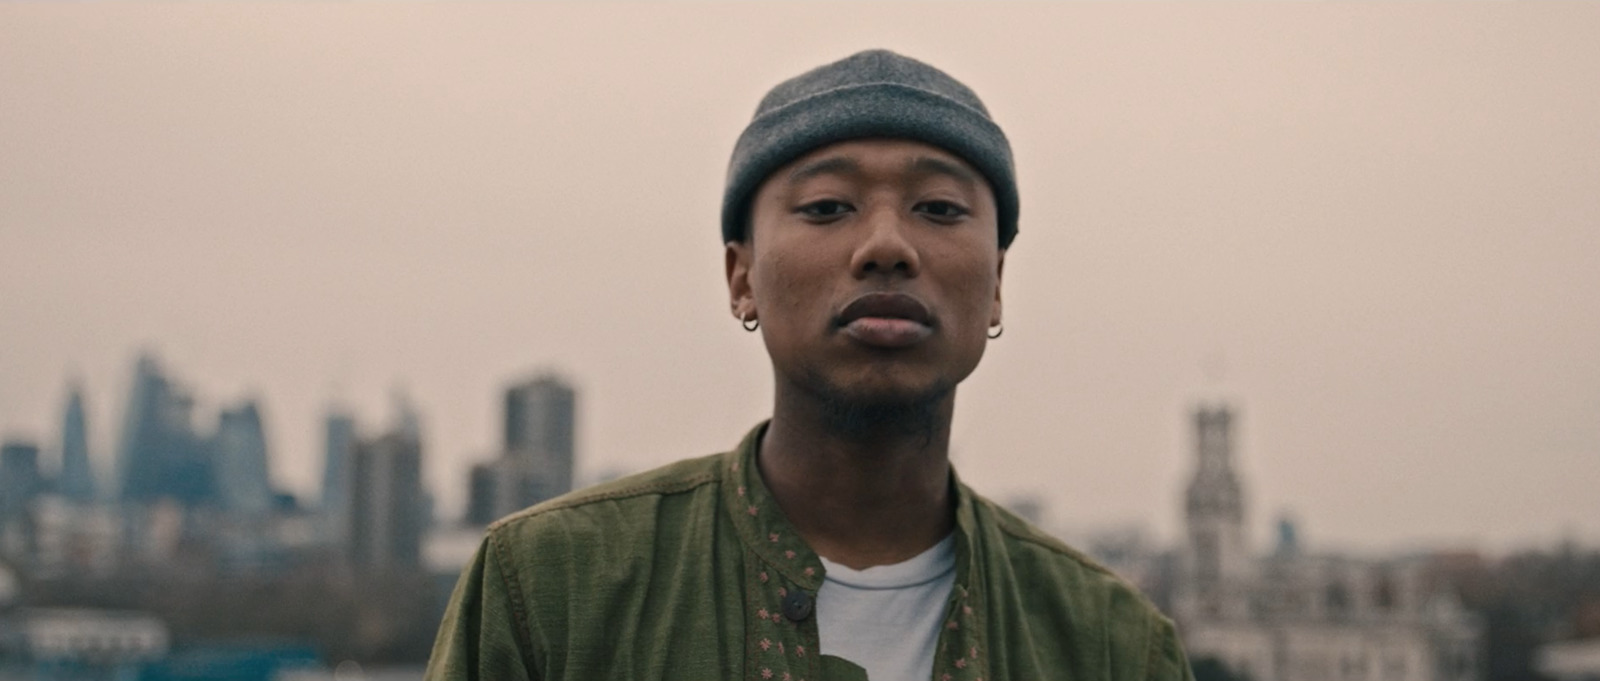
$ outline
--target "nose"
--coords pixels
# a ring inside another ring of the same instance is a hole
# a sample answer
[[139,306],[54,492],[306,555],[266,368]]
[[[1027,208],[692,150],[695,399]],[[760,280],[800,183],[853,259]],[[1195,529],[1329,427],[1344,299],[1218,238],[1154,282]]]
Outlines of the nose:
[[857,278],[864,278],[875,275],[900,275],[913,278],[920,274],[920,259],[916,247],[909,238],[907,218],[892,208],[885,206],[872,211],[865,222],[866,236],[853,253],[851,265],[852,271]]

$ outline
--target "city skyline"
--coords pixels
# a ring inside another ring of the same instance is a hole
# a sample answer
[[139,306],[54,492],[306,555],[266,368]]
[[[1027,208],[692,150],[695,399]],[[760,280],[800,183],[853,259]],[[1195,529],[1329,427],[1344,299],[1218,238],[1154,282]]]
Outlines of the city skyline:
[[[8,652],[69,667],[135,666],[192,656],[229,636],[216,628],[215,616],[234,608],[212,604],[252,592],[289,606],[245,607],[222,630],[263,635],[294,631],[293,640],[262,645],[250,654],[263,663],[334,667],[342,659],[419,663],[441,606],[480,535],[473,527],[425,524],[429,495],[419,486],[424,420],[401,393],[385,433],[358,428],[348,413],[327,413],[328,487],[348,491],[348,510],[275,504],[268,517],[247,503],[255,464],[268,454],[256,401],[222,404],[215,434],[204,436],[217,487],[197,504],[171,489],[161,501],[133,499],[121,504],[82,504],[57,491],[52,499],[31,496],[50,484],[38,475],[39,446],[15,441],[0,445],[0,507],[6,560],[0,563],[0,583],[20,566],[47,595],[5,613],[12,624],[54,618],[74,631],[66,648],[37,637],[12,638]],[[1187,539],[1167,546],[1118,528],[1073,540],[1138,587],[1178,623],[1198,678],[1375,678],[1428,681],[1523,678],[1535,652],[1556,649],[1564,635],[1600,632],[1584,606],[1600,553],[1571,546],[1495,559],[1476,552],[1411,550],[1369,558],[1302,544],[1293,521],[1282,521],[1274,547],[1251,546],[1242,536],[1253,484],[1234,471],[1234,411],[1227,403],[1195,403],[1187,415],[1193,478],[1181,496]],[[576,392],[558,374],[543,373],[504,384],[504,451],[496,462],[522,472],[523,456],[537,451],[552,459],[530,469],[562,486],[578,404]],[[140,357],[135,370],[145,388],[129,396],[150,403],[133,410],[183,417],[208,408],[204,396],[191,393],[154,358]],[[394,626],[372,629],[350,625],[365,618],[334,615],[349,608],[386,614]],[[50,607],[73,594],[94,593],[101,607]],[[220,679],[243,662],[223,656],[207,674]],[[1508,624],[1547,633],[1539,638],[1504,636]],[[135,630],[156,637],[151,647],[125,644]],[[74,399],[69,401],[63,431],[81,423]],[[190,639],[177,649],[163,643],[169,635]],[[281,598],[282,589],[304,592],[306,599]],[[561,492],[535,483],[535,495]],[[307,520],[323,528],[308,534]]]
[[[329,496],[348,485],[349,452],[359,448],[361,424],[387,423],[388,434],[373,438],[374,443],[397,433],[422,444],[424,415],[414,409],[409,395],[396,387],[386,395],[388,418],[357,418],[346,403],[331,400],[322,411],[324,445],[318,465],[323,473],[306,489],[280,489],[280,476],[267,470],[275,460],[266,444],[257,397],[229,403],[194,395],[185,381],[174,382],[168,365],[145,350],[137,356],[131,373],[136,386],[155,381],[162,399],[179,403],[183,432],[162,434],[190,439],[213,472],[200,495],[232,512],[263,513],[273,493],[289,492],[303,510],[334,515],[334,526],[342,526],[343,507],[330,505]],[[501,381],[501,447],[490,459],[460,462],[467,469],[462,506],[435,511],[430,521],[444,525],[486,523],[473,515],[475,474],[505,472],[494,466],[531,454],[540,457],[537,476],[553,477],[556,492],[572,489],[575,454],[573,445],[574,403],[572,384],[565,377],[546,368]],[[0,437],[1,443],[33,450],[42,482],[53,483],[55,494],[82,501],[74,489],[81,483],[68,474],[69,451],[85,448],[81,375],[67,381],[68,398],[54,448],[48,441],[25,437]],[[1236,436],[1212,437],[1217,432],[1227,432],[1237,406],[1225,398],[1198,399],[1184,408],[1196,410],[1198,451],[1214,455],[1201,457],[1201,466],[1186,469],[1186,474],[1215,475],[1215,452],[1234,449]],[[1262,555],[1285,523],[1297,525],[1306,519],[1289,507],[1245,512],[1241,551]],[[131,496],[126,488],[129,471],[116,460],[89,464],[95,503],[128,503],[150,495],[135,483]],[[1035,512],[1046,512],[1040,521],[1081,541],[1101,532],[1145,531],[1159,523],[1151,520],[1097,526],[1049,517],[1050,504],[1025,490],[1015,498]],[[1370,548],[1337,546],[1337,550],[1376,553],[1413,550],[1494,550],[1474,543],[1418,543],[1374,551]],[[125,457],[138,422],[126,421],[141,410],[132,406],[148,388],[131,392],[121,413],[126,417],[118,434],[117,457]],[[576,483],[580,486],[635,471],[603,469]],[[423,478],[422,493],[432,500],[455,493]],[[237,489],[263,484],[253,502],[239,503]],[[490,515],[498,517],[528,504],[513,503]],[[1231,482],[1234,496],[1252,493]],[[1204,427],[1220,417],[1221,431]],[[194,422],[195,412],[216,417]],[[550,497],[536,492],[530,503]],[[350,447],[345,455],[336,457],[335,450]],[[1500,551],[1526,549],[1525,544]],[[1561,541],[1580,539],[1568,534]]]
[[[727,313],[715,212],[728,151],[763,89],[779,78],[861,48],[885,46],[939,65],[979,89],[1017,148],[1023,220],[1006,272],[1006,331],[961,393],[953,449],[962,478],[996,499],[1029,493],[1048,499],[1054,521],[1076,528],[1142,521],[1168,541],[1178,535],[1174,498],[1189,474],[1182,414],[1196,401],[1224,397],[1239,408],[1239,465],[1260,492],[1249,526],[1258,546],[1279,510],[1293,511],[1313,544],[1382,551],[1419,542],[1502,550],[1572,538],[1600,544],[1600,300],[1600,197],[1598,9],[1584,5],[1163,7],[1133,5],[935,6],[909,20],[891,6],[864,6],[850,26],[828,24],[801,6],[345,6],[59,6],[0,4],[0,134],[0,433],[54,446],[69,381],[81,380],[96,466],[115,451],[135,353],[153,348],[208,405],[260,400],[277,483],[313,499],[322,473],[325,407],[343,403],[360,422],[379,422],[391,387],[403,385],[427,419],[425,477],[448,516],[463,508],[467,467],[498,454],[497,392],[506,376],[559,366],[586,396],[577,432],[580,480],[725,449],[768,411],[771,385],[762,345]],[[595,54],[587,47],[615,42],[633,49]]]

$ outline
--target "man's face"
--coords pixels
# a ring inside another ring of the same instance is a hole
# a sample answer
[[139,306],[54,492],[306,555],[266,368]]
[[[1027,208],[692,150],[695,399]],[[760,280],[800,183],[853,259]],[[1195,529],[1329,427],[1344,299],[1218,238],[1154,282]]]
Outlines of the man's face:
[[890,405],[928,399],[949,392],[975,368],[985,348],[987,328],[1001,320],[1000,286],[1004,254],[998,247],[997,217],[992,191],[981,175],[958,157],[933,146],[911,141],[874,139],[843,142],[818,149],[773,172],[754,194],[748,240],[727,246],[726,265],[734,315],[758,320],[778,378],[813,393],[854,403]]

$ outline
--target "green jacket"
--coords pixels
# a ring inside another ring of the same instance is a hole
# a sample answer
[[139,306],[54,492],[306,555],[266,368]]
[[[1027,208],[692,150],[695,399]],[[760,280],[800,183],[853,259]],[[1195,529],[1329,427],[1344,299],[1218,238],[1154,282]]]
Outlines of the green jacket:
[[[732,452],[682,462],[547,501],[494,523],[456,586],[425,675],[431,681],[544,679],[825,681],[866,679],[860,667],[820,650],[812,598],[824,579],[820,561],[783,517],[753,465],[763,427],[758,427]],[[1172,624],[1125,582],[1083,556],[957,482],[956,574],[935,659],[933,681],[978,680],[1193,681]]]

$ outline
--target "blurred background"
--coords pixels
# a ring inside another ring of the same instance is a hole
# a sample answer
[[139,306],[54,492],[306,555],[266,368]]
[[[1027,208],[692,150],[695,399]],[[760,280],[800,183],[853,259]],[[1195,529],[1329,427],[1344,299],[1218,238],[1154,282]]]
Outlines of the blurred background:
[[419,679],[448,592],[489,520],[575,487],[731,447],[771,409],[765,349],[728,314],[717,219],[726,159],[761,95],[780,80],[861,49],[884,47],[930,62],[974,87],[1013,142],[1022,197],[1021,230],[1005,269],[1006,331],[961,390],[952,453],[964,480],[1114,567],[1177,619],[1201,681],[1493,681],[1600,678],[1600,104],[1600,5],[1571,3],[605,3],[0,2],[0,679]]

